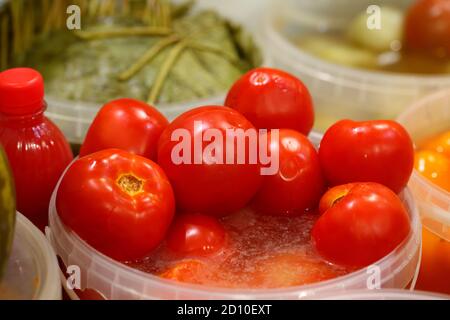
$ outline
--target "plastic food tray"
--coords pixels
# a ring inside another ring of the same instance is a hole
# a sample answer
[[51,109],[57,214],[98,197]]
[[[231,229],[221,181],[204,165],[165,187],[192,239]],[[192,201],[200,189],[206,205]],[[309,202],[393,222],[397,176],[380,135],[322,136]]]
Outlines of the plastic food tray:
[[429,76],[411,75],[377,72],[351,68],[328,62],[303,51],[288,39],[293,36],[311,28],[328,28],[332,30],[343,30],[355,15],[365,11],[369,5],[389,5],[406,10],[413,0],[325,0],[284,0],[284,4],[280,5],[279,1],[273,1],[273,6],[262,19],[261,28],[266,49],[273,65],[297,75],[309,88],[314,99],[317,114],[316,129],[322,131],[338,119],[349,118],[356,120],[383,118],[395,118],[408,106],[419,98],[439,89],[450,87],[450,76],[446,75]]
[[[82,240],[72,231],[63,224],[58,216],[55,205],[57,186],[51,200],[49,212],[49,227],[47,231],[47,235],[57,254],[62,260],[65,266],[77,265],[81,272],[81,289],[93,289],[107,299],[297,299],[311,297],[324,293],[337,292],[345,292],[352,289],[366,289],[372,274],[369,270],[363,269],[338,278],[310,285],[280,289],[260,290],[242,290],[211,288],[203,286],[184,284],[160,278],[128,267],[98,252]],[[401,196],[411,217],[411,232],[401,245],[388,255],[376,263],[379,272],[382,288],[406,288],[409,284],[413,287],[419,264],[421,237],[421,225],[418,211],[413,198],[409,190],[405,189]],[[321,136],[317,134],[312,134],[310,138],[318,146]],[[76,295],[66,287],[68,293],[71,297],[76,299]],[[63,274],[61,278],[64,286],[67,282]]]

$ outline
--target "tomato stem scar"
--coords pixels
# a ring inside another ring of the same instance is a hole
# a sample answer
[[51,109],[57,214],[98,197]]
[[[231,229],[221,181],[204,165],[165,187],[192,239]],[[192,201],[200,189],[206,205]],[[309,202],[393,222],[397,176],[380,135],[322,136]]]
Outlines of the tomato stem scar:
[[143,192],[143,187],[144,183],[143,181],[132,174],[123,174],[117,179],[117,183],[118,185],[123,191],[131,196],[133,196],[142,192]]

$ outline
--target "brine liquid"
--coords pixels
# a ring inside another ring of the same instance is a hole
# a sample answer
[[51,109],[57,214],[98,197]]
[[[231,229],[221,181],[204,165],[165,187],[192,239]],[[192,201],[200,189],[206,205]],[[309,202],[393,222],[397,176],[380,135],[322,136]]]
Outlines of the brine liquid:
[[275,288],[309,284],[333,278],[347,274],[351,270],[329,264],[319,257],[315,252],[312,244],[310,235],[312,227],[318,216],[314,213],[306,213],[298,217],[278,217],[258,215],[249,208],[240,212],[221,219],[228,235],[226,248],[221,252],[211,257],[198,259],[194,257],[180,259],[171,255],[163,244],[160,249],[142,261],[132,263],[128,263],[131,267],[157,275],[177,275],[176,279],[185,282],[217,287],[236,288]]
[[421,53],[407,51],[401,49],[401,44],[398,42],[396,49],[393,43],[393,50],[382,52],[375,52],[357,45],[348,40],[345,35],[333,33],[312,33],[298,38],[293,38],[293,42],[300,48],[305,51],[324,60],[334,63],[354,68],[393,73],[436,75],[441,75],[450,74],[450,58],[446,57],[438,58]]

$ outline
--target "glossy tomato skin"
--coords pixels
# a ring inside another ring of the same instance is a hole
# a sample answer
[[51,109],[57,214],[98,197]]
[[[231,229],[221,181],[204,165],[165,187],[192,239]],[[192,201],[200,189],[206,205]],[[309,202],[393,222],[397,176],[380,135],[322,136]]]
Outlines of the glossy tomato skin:
[[283,128],[296,130],[308,136],[314,124],[314,117],[313,102],[310,93],[304,84],[297,78],[285,72],[279,70],[268,68],[258,68],[248,72],[244,75],[233,85],[228,94],[226,100],[225,105],[235,109],[241,113],[254,125],[259,129],[279,129]]
[[158,140],[162,132],[168,126],[168,121],[156,108],[138,100],[125,98],[111,101],[103,106],[99,111],[89,129],[84,142],[80,150],[80,156],[84,156],[104,149],[113,148],[121,149],[156,161],[157,146]]
[[324,175],[327,180],[332,186],[355,182],[375,182],[380,183],[392,189],[395,193],[399,193],[406,185],[412,172],[414,163],[414,150],[412,141],[406,130],[399,124],[393,121],[385,120],[378,120],[357,122],[349,120],[341,120],[327,130],[321,142],[319,150],[319,156]]
[[157,247],[163,239],[172,221],[175,208],[174,195],[169,181],[159,166],[150,160],[118,149],[107,149],[78,159],[72,164],[64,176],[57,191],[56,206],[59,215],[62,221],[88,243],[101,252],[119,261],[124,261],[140,259]]
[[[253,206],[260,212],[277,215],[293,215],[302,213],[309,209],[315,209],[319,202],[320,198],[325,190],[325,182],[321,171],[319,159],[317,152],[312,143],[302,134],[296,131],[288,129],[280,129],[278,142],[270,143],[270,153],[279,155],[279,168],[276,174],[263,177],[263,183],[253,201]],[[271,141],[269,132],[269,137],[267,141]]]
[[379,260],[391,252],[406,238],[410,231],[410,221],[406,210],[398,196],[385,186],[375,183],[353,183],[355,184],[334,187],[323,196],[325,198],[330,197],[329,193],[340,194],[333,189],[342,188],[349,192],[337,201],[323,200],[333,205],[324,211],[314,226],[312,232],[312,239],[317,251],[323,258],[332,263],[348,267],[365,267]]
[[[232,164],[224,164],[210,163],[201,151],[197,152],[198,148],[194,148],[194,141],[201,141],[205,130],[213,128],[220,130],[226,142],[226,129],[232,129],[255,130],[252,124],[244,117],[235,110],[221,106],[204,106],[186,112],[173,121],[166,129],[161,136],[158,147],[158,162],[166,173],[170,180],[174,189],[178,208],[180,212],[194,212],[218,216],[230,214],[244,207],[256,193],[261,183],[260,166],[258,162],[252,164],[247,161],[243,164],[236,164],[237,151]],[[190,136],[191,163],[175,164],[172,158],[172,152],[176,146],[183,141],[188,141],[183,139],[172,141],[172,134],[179,132],[178,128],[184,131]],[[201,122],[202,130],[194,130],[194,125]],[[193,164],[196,156],[201,160],[202,164]],[[205,147],[212,142],[204,142],[199,145]],[[226,146],[224,142],[224,148],[220,149],[225,153]],[[235,150],[237,144],[233,143]]]
[[178,255],[185,256],[208,256],[216,253],[224,248],[226,241],[226,233],[223,227],[215,217],[199,214],[181,214],[176,217],[166,238],[167,246],[170,250]]
[[415,50],[419,50],[439,57],[450,56],[450,2],[447,0],[419,0],[410,8],[407,14],[405,24],[405,39],[407,48]]

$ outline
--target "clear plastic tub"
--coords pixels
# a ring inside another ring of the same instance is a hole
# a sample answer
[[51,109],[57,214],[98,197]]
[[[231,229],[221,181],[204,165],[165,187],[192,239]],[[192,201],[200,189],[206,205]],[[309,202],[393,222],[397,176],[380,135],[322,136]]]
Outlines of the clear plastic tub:
[[350,291],[346,293],[337,295],[327,295],[317,298],[323,300],[449,300],[450,296],[429,293],[429,292],[416,291],[398,290],[366,290],[364,291]]
[[21,214],[17,212],[13,249],[10,257],[4,278],[0,284],[0,299],[29,300],[33,299],[42,300],[61,300],[61,287],[59,275],[59,270],[54,251],[43,234],[26,218]]
[[[415,170],[409,183],[409,187],[417,200],[424,228],[424,235],[432,241],[434,236],[441,240],[439,247],[441,248],[443,254],[450,258],[450,193],[437,186],[422,176]],[[438,134],[450,129],[450,90],[445,90],[429,96],[417,102],[413,105],[398,118],[398,121],[403,124],[410,133],[414,141],[419,144],[425,139],[430,138]],[[424,258],[422,269],[419,275],[419,283],[421,288],[429,290],[438,289],[450,294],[450,259],[439,261],[431,261],[440,257],[434,257],[428,252],[429,248],[424,241]],[[435,262],[439,264],[440,272],[427,269]]]
[[273,6],[264,17],[261,28],[266,50],[274,66],[290,72],[294,74],[304,81],[310,90],[314,99],[317,117],[316,124],[316,129],[322,131],[338,119],[347,118],[358,120],[381,118],[395,118],[408,106],[419,98],[436,90],[450,87],[450,76],[421,76],[376,72],[354,69],[325,61],[303,51],[290,41],[290,37],[297,36],[312,29],[327,29],[333,31],[343,30],[355,15],[365,11],[369,5],[388,5],[405,9],[414,1],[410,0],[292,0],[285,0],[281,6],[280,1],[274,1]]
[[[63,132],[70,143],[77,144],[81,144],[91,123],[101,106],[101,104],[92,103],[84,101],[71,101],[58,99],[50,95],[46,95],[46,99],[48,106],[46,114]],[[206,98],[197,100],[168,104],[157,104],[156,106],[170,121],[182,113],[194,107],[206,105],[223,105],[225,100],[226,92]],[[248,11],[243,11],[238,20],[234,19],[236,18],[232,13],[236,8],[237,2],[228,4],[222,3],[212,3],[207,0],[203,0],[196,3],[196,10],[211,9],[216,10],[223,16],[228,19],[237,23],[243,22],[245,15]],[[262,46],[258,39],[253,33],[252,24],[241,24],[248,28],[247,33],[254,38],[255,44],[259,47],[262,58],[262,65],[270,65],[270,59],[266,56]],[[252,6],[256,7],[255,2]]]
[[[410,286],[414,287],[415,277],[417,273],[420,255],[421,229],[419,214],[412,196],[408,188],[401,194],[411,219],[411,232],[401,245],[388,255],[376,263],[374,268],[360,270],[341,277],[311,285],[279,289],[261,290],[242,290],[211,288],[203,286],[175,283],[131,268],[111,259],[92,248],[62,223],[56,211],[55,202],[57,186],[51,200],[49,212],[49,227],[47,231],[47,235],[55,250],[65,266],[79,266],[81,274],[81,290],[90,289],[97,291],[102,296],[107,299],[300,299],[330,292],[345,292],[351,289],[365,289],[370,286],[375,271],[379,276],[381,288],[405,288]],[[67,288],[66,278],[62,276],[62,283],[71,298],[76,298],[75,293]],[[320,140],[320,135],[314,134],[310,138],[317,145]]]

